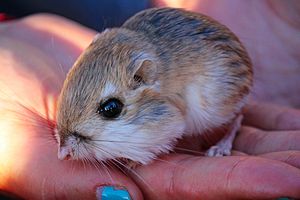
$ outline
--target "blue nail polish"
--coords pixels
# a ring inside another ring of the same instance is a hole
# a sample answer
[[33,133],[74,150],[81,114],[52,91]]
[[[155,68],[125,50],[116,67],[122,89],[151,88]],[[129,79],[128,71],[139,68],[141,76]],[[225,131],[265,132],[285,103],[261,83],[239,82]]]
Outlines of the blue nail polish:
[[281,197],[281,198],[276,199],[278,200],[293,200],[291,198],[285,197]]
[[127,190],[123,189],[116,189],[115,187],[109,186],[103,186],[105,187],[97,188],[97,195],[98,197],[100,191],[101,193],[101,200],[131,200],[130,196]]

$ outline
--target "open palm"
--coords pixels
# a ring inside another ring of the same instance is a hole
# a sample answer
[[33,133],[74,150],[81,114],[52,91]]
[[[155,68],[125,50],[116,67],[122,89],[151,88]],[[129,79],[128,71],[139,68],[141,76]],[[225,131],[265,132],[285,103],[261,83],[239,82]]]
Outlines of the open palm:
[[0,81],[0,126],[1,130],[0,139],[0,184],[1,188],[28,199],[57,198],[82,199],[93,199],[96,195],[96,187],[107,185],[126,187],[133,199],[211,199],[247,199],[276,198],[284,196],[300,198],[300,114],[299,110],[257,103],[253,103],[247,107],[244,124],[234,144],[234,156],[218,158],[211,158],[195,155],[194,149],[190,146],[184,146],[186,154],[180,153],[174,153],[163,156],[148,166],[140,166],[126,175],[113,167],[108,169],[102,166],[73,161],[58,161],[57,156],[57,145],[53,137],[53,124],[55,113],[55,103],[66,73],[76,58],[89,43],[95,33],[85,28],[61,18],[52,16],[38,15],[0,26],[0,64],[1,68]]

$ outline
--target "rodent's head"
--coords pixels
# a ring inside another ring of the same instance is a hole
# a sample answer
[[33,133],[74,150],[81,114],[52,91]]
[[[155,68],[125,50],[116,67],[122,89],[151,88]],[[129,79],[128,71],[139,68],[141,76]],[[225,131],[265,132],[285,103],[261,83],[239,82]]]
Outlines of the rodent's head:
[[157,78],[157,67],[159,63],[151,44],[142,41],[136,33],[123,29],[109,29],[98,35],[92,43],[76,62],[68,74],[59,98],[57,117],[57,138],[59,145],[58,155],[61,160],[69,156],[73,159],[94,158],[101,160],[120,158],[126,158],[139,163],[145,164],[154,158],[157,154],[168,151],[172,146],[176,137],[179,137],[183,130],[183,120],[177,109],[166,101],[160,94],[160,84]]

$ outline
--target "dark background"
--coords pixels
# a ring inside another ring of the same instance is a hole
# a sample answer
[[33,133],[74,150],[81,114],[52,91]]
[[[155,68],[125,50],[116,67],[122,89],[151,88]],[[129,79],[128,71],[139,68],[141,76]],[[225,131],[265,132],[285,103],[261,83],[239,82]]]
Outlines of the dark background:
[[101,31],[107,27],[119,26],[128,18],[137,12],[144,9],[151,7],[151,0],[0,0],[0,13],[4,13],[17,18],[29,15],[35,13],[51,13],[66,17],[81,24],[98,31]]

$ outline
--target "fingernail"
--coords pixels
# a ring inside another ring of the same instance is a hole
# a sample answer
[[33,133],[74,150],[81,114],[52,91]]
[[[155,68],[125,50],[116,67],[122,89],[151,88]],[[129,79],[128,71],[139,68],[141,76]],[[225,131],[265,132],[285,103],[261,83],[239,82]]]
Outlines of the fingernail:
[[103,200],[131,200],[129,193],[126,189],[122,189],[111,186],[106,186],[102,187],[98,187],[96,191],[96,196],[98,200],[100,199]]
[[293,199],[286,197],[282,197],[280,198],[276,199],[278,200],[293,200]]

